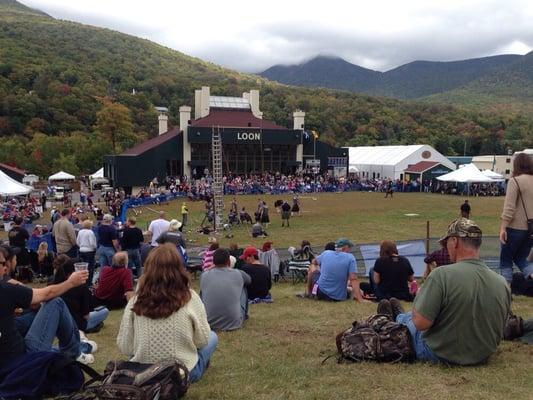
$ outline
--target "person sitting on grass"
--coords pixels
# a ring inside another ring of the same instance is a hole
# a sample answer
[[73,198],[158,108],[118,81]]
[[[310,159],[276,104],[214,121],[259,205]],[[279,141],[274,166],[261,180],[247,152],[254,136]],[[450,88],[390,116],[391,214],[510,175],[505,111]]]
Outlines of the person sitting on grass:
[[438,267],[451,264],[448,252],[445,246],[441,244],[441,248],[433,252],[425,257],[424,261],[426,264],[426,268],[424,274],[424,279],[426,279],[433,270]]
[[251,233],[253,238],[262,237],[267,237],[268,235],[259,221],[258,221],[253,224]]
[[358,302],[365,302],[360,291],[359,284],[356,274],[356,262],[355,257],[350,253],[354,243],[342,237],[335,242],[335,250],[326,250],[314,259],[308,271],[308,278],[307,297],[315,297],[320,300],[333,301],[340,301],[347,300],[350,296],[350,294],[347,289],[347,284],[351,287],[351,297]]
[[85,284],[88,277],[88,271],[81,271],[73,273],[66,281],[56,285],[32,289],[16,282],[4,279],[4,274],[6,273],[4,252],[0,251],[0,370],[9,370],[10,366],[16,364],[31,353],[53,351],[53,344],[56,336],[58,340],[59,351],[66,356],[84,363],[94,362],[94,356],[80,352],[80,338],[78,329],[66,305],[60,296],[72,288]]
[[[102,324],[109,314],[109,310],[104,307],[98,307],[98,309],[93,309],[91,294],[88,285],[82,285],[71,289],[61,295],[71,314],[79,330],[85,332],[92,331]],[[53,283],[59,284],[67,280],[75,270],[75,264],[78,260],[69,258],[66,262],[58,266],[55,272]],[[90,353],[93,351],[82,351],[85,353]]]
[[225,331],[239,329],[248,317],[248,297],[246,288],[252,281],[249,275],[243,271],[230,268],[230,255],[228,250],[219,248],[214,253],[213,258],[214,268],[203,273],[200,278],[200,296],[205,306],[208,320],[211,329]]
[[246,263],[241,268],[241,270],[248,274],[251,278],[251,282],[247,288],[248,296],[248,300],[251,302],[272,302],[272,298],[269,292],[272,286],[272,278],[270,269],[264,265],[260,263],[258,250],[254,247],[250,246],[244,249],[243,253],[239,258]]
[[408,282],[414,282],[414,272],[408,259],[399,255],[395,241],[383,240],[380,246],[380,256],[376,261],[373,268],[370,269],[369,276],[370,284],[361,283],[361,288],[367,287],[366,292],[370,292],[374,294],[377,300],[386,299],[393,297],[401,300],[412,301],[414,297],[410,292]]
[[482,241],[482,231],[474,221],[463,218],[459,218],[450,224],[445,237],[440,240],[446,246],[452,263],[444,268],[438,268],[431,273],[415,299],[412,312],[405,313],[398,299],[382,300],[378,306],[378,312],[388,314],[399,323],[407,326],[411,334],[413,347],[417,360],[438,363],[465,365],[476,365],[484,362],[495,352],[502,338],[506,321],[510,311],[511,291],[504,278],[495,272],[490,270],[484,262],[479,259],[479,251]]
[[146,363],[154,363],[168,359],[180,360],[187,368],[191,382],[196,382],[202,377],[216,348],[218,341],[217,335],[210,328],[202,301],[195,291],[190,289],[189,276],[175,246],[168,244],[163,244],[152,250],[149,254],[144,265],[144,272],[139,281],[138,291],[129,301],[124,311],[117,339],[117,344],[121,352],[135,362]]
[[127,267],[128,263],[128,256],[126,252],[117,252],[112,259],[112,266],[104,266],[100,274],[97,286],[94,291],[94,297],[95,305],[102,305],[110,309],[120,309],[124,307],[133,294],[133,282],[132,271]]

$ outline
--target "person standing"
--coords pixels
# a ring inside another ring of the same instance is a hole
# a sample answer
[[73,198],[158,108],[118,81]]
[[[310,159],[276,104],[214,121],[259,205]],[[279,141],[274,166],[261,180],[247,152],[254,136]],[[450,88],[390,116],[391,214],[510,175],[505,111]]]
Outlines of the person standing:
[[468,200],[465,200],[463,204],[461,205],[460,210],[460,214],[462,218],[470,219],[471,207]]
[[161,236],[161,234],[168,231],[170,223],[169,221],[165,219],[166,215],[165,211],[160,211],[158,218],[152,221],[149,226],[148,230],[151,234],[151,247],[158,247],[157,239]]
[[71,213],[69,209],[65,208],[61,213],[61,217],[54,223],[52,232],[55,239],[57,254],[64,254],[72,258],[76,257],[78,252],[74,227],[70,221]]
[[88,264],[89,277],[87,283],[89,287],[92,286],[95,266],[95,255],[97,247],[97,241],[96,236],[92,229],[92,220],[86,219],[82,224],[82,229],[78,233],[76,241],[79,248],[79,256],[83,262],[87,262]]
[[188,216],[189,212],[186,202],[183,202],[181,207],[182,223],[182,228],[187,225],[188,220]]
[[122,250],[127,252],[128,256],[128,266],[133,272],[134,276],[140,277],[142,273],[142,266],[140,248],[144,241],[143,233],[136,225],[136,217],[131,216],[127,219],[121,240],[121,246]]
[[282,226],[283,228],[285,225],[285,220],[287,224],[287,227],[290,227],[289,222],[289,221],[291,214],[291,207],[289,203],[285,200],[284,200],[281,206],[281,210]]
[[112,259],[116,252],[120,250],[119,245],[118,238],[118,234],[116,229],[113,225],[113,217],[109,214],[104,214],[101,225],[98,227],[99,249],[98,247],[99,257],[99,264],[101,268],[112,265]]
[[512,271],[513,263],[519,268],[526,279],[533,279],[533,264],[529,264],[527,259],[533,245],[533,227],[530,222],[533,218],[533,158],[525,153],[520,153],[514,158],[512,178],[508,181],[506,194],[501,219],[499,238],[501,242],[500,263],[501,273],[509,284],[512,280]]

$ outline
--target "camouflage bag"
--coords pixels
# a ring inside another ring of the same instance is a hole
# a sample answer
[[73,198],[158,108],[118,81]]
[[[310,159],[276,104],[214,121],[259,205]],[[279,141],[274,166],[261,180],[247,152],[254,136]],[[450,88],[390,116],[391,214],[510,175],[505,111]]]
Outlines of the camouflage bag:
[[414,355],[410,333],[407,327],[392,321],[387,315],[377,314],[369,317],[363,320],[354,322],[351,328],[339,334],[336,339],[339,356],[338,361],[347,360],[355,362],[366,361],[391,362],[406,362],[413,361]]

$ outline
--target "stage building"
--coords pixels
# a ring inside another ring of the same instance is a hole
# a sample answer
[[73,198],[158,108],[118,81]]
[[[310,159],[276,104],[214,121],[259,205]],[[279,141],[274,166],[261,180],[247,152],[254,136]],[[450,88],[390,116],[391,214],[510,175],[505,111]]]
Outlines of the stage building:
[[348,155],[346,149],[334,147],[320,141],[305,130],[305,113],[297,109],[293,114],[293,128],[278,125],[274,122],[264,119],[259,107],[259,91],[253,90],[238,97],[211,96],[209,86],[195,91],[194,118],[191,118],[191,106],[182,106],[179,110],[180,125],[169,130],[167,126],[168,117],[166,108],[158,107],[159,117],[159,135],[120,154],[106,156],[104,160],[104,174],[114,186],[128,188],[145,186],[155,177],[162,182],[166,176],[178,176],[185,175],[199,178],[212,169],[211,141],[213,130],[219,130],[222,138],[222,156],[224,173],[247,174],[251,173],[276,172],[291,174],[307,167],[317,173],[329,170],[337,175],[346,173]]

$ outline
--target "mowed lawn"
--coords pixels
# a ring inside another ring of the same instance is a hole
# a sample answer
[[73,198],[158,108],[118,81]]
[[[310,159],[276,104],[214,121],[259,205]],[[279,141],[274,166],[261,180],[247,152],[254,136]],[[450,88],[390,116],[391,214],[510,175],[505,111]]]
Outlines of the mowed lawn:
[[[304,285],[283,282],[273,285],[274,304],[250,305],[250,318],[241,330],[219,334],[219,346],[203,379],[191,387],[187,395],[189,399],[482,399],[533,399],[533,346],[516,343],[504,343],[486,365],[473,367],[446,367],[423,364],[337,364],[334,357],[322,364],[323,359],[335,353],[335,335],[350,326],[353,321],[375,312],[376,304],[357,304],[352,301],[334,304],[301,299],[294,296],[304,290]],[[381,194],[368,193],[305,195],[302,201],[303,216],[291,219],[291,229],[282,229],[272,204],[279,196],[264,196],[271,209],[272,224],[269,231],[276,246],[282,248],[298,244],[304,237],[317,246],[341,236],[346,236],[359,243],[377,241],[385,238],[402,239],[423,238],[426,231],[425,220],[431,220],[432,236],[440,236],[450,220],[457,216],[461,197],[418,194],[396,194],[394,199],[383,199]],[[115,343],[122,312],[113,311],[99,334],[90,335],[100,346],[94,367],[101,371],[108,360],[121,358]],[[499,214],[503,198],[472,198],[473,217],[487,234],[497,234]],[[521,316],[533,316],[533,298],[515,297],[512,309]],[[258,245],[265,240],[251,239],[244,229],[237,228],[232,239],[220,238],[223,244],[235,241],[242,245],[249,243]],[[239,205],[253,211],[257,202],[258,196],[238,197]],[[201,221],[203,203],[189,203],[195,225]],[[170,217],[178,216],[178,202],[161,208],[168,210]],[[207,241],[206,236],[191,234],[187,236],[203,246]],[[139,216],[143,225],[154,214],[145,209]],[[420,217],[405,217],[405,213],[419,213]],[[198,289],[198,280],[193,280],[193,287]]]
[[[341,193],[306,194],[300,197],[302,213],[290,219],[290,228],[281,228],[281,216],[276,211],[273,205],[277,199],[286,199],[292,201],[292,195],[236,196],[239,209],[244,206],[252,217],[259,199],[266,201],[269,209],[271,223],[267,229],[269,240],[273,241],[275,247],[286,247],[299,244],[302,239],[309,240],[317,248],[339,237],[347,237],[358,243],[378,242],[384,239],[405,240],[426,237],[426,221],[430,221],[430,236],[439,237],[445,230],[450,221],[459,216],[459,208],[465,197],[418,193],[395,193],[393,199],[385,199],[383,193],[351,192]],[[499,217],[503,203],[503,197],[475,198],[469,200],[472,207],[472,218],[479,224],[485,234],[497,235],[499,227]],[[203,246],[207,244],[208,236],[196,232],[205,215],[204,202],[187,202],[190,211],[189,224],[184,231],[192,246],[198,245]],[[158,216],[154,211],[163,210],[167,211],[167,218],[181,219],[180,209],[182,201],[175,201],[165,205],[144,207],[128,211],[128,216],[137,213],[138,227],[146,229],[150,221]],[[223,246],[235,241],[240,245],[250,244],[260,246],[266,240],[261,238],[252,239],[250,232],[251,225],[247,225],[234,227],[231,232],[234,238],[226,238],[227,231],[218,236]],[[232,197],[226,195],[225,203],[228,210]],[[404,214],[418,214],[418,216],[408,216]]]

